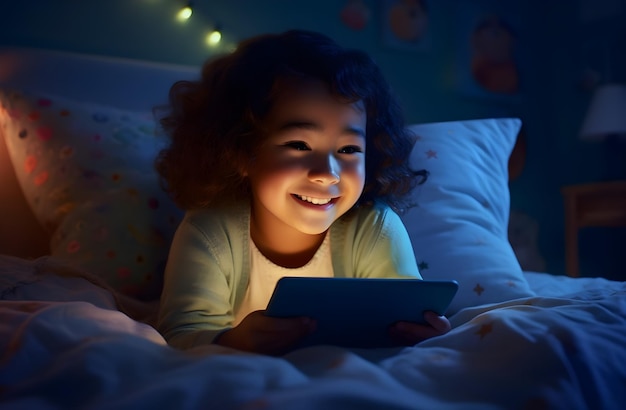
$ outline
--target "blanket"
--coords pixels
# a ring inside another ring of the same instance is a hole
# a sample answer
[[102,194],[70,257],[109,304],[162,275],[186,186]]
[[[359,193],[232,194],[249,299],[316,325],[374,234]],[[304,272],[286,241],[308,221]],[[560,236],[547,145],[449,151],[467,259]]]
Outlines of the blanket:
[[530,285],[540,296],[465,308],[449,318],[454,328],[449,333],[406,348],[382,349],[348,349],[329,346],[315,346],[297,350],[281,357],[269,357],[211,345],[182,352],[170,347],[150,323],[155,306],[138,306],[121,299],[95,279],[47,259],[30,261],[0,256],[0,409],[88,408],[93,409],[169,408],[186,409],[503,409],[619,409],[626,403],[626,283],[596,278],[572,278],[532,272],[525,273]]

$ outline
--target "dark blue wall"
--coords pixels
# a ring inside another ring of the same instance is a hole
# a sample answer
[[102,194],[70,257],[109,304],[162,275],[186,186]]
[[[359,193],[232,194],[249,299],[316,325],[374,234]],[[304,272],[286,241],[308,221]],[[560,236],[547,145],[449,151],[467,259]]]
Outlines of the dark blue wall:
[[[377,60],[404,104],[409,122],[424,122],[519,115],[524,121],[528,146],[527,163],[520,177],[511,182],[512,208],[525,213],[537,220],[540,228],[539,245],[550,272],[563,273],[563,208],[560,186],[602,179],[604,155],[601,144],[582,143],[576,137],[592,92],[579,86],[585,70],[591,68],[606,77],[605,54],[610,54],[612,81],[625,81],[626,30],[621,27],[626,15],[626,0],[430,0],[430,46],[425,50],[408,51],[387,46],[381,36],[381,5],[385,1],[363,0],[372,14],[364,30],[352,30],[342,24],[339,15],[348,0],[195,0],[195,15],[185,24],[178,23],[173,16],[185,2],[174,0],[32,0],[24,2],[3,2],[0,44],[21,45],[184,64],[198,65],[215,52],[204,44],[204,33],[218,23],[224,32],[223,49],[251,35],[294,28],[304,28],[325,32],[344,45],[364,49]],[[523,88],[521,97],[513,101],[475,96],[462,91],[457,80],[460,52],[466,20],[465,10],[483,6],[497,3],[518,22],[517,53]],[[614,241],[626,239],[623,230],[616,233],[593,230],[580,238],[586,246],[581,255],[583,274],[606,273],[615,276],[626,261]]]

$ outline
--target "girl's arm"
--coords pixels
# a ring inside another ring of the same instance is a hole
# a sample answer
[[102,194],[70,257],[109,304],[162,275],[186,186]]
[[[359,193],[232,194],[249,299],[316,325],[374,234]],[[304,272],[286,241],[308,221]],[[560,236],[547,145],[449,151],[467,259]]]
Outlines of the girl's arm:
[[[342,267],[346,271],[341,275],[348,276],[374,278],[393,278],[404,277],[421,279],[413,249],[408,233],[400,217],[387,206],[376,205],[372,207],[362,207],[345,222],[344,231],[345,243],[339,252],[333,252],[333,261],[343,258]],[[334,264],[336,274],[339,267]]]
[[228,252],[228,247],[216,248],[213,242],[186,217],[177,230],[172,242],[166,268],[158,322],[158,328],[170,345],[184,349],[203,344],[209,344],[232,323],[232,314],[231,301],[234,297],[232,288],[228,285],[227,275],[232,277],[232,272],[225,271],[218,258],[220,252]]
[[[414,252],[408,233],[399,216],[389,208],[380,207],[374,209],[362,219],[359,234],[355,236],[357,252],[356,257],[355,275],[363,277],[407,277],[422,278],[418,269]],[[412,345],[429,338],[447,333],[452,328],[446,316],[440,316],[432,312],[425,312],[424,317],[428,324],[424,325],[410,322],[399,322],[390,327],[389,331],[392,338],[402,345]]]

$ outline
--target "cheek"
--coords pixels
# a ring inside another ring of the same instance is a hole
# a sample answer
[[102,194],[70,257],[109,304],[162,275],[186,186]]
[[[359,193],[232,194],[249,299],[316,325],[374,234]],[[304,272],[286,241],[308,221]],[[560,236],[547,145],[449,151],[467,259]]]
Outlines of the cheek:
[[285,158],[275,157],[262,162],[259,167],[261,171],[271,178],[283,178],[303,172],[306,168],[306,162],[301,159],[293,158]]
[[361,189],[363,188],[365,182],[365,178],[366,174],[364,161],[357,162],[344,165],[342,170],[343,178],[348,179]]
[[249,177],[254,190],[254,186],[273,187],[277,187],[287,182],[302,171],[302,164],[295,161],[288,161],[277,159],[269,161],[259,161],[254,167],[250,169]]

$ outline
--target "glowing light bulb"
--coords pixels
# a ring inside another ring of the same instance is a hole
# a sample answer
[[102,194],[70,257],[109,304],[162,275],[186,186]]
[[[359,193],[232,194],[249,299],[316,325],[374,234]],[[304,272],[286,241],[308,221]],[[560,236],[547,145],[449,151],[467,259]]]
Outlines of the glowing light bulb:
[[183,22],[189,19],[191,16],[193,12],[192,7],[188,5],[184,7],[177,13],[177,20]]
[[221,32],[217,29],[215,29],[208,34],[206,38],[206,41],[209,46],[215,46],[219,44],[221,40],[222,35]]

